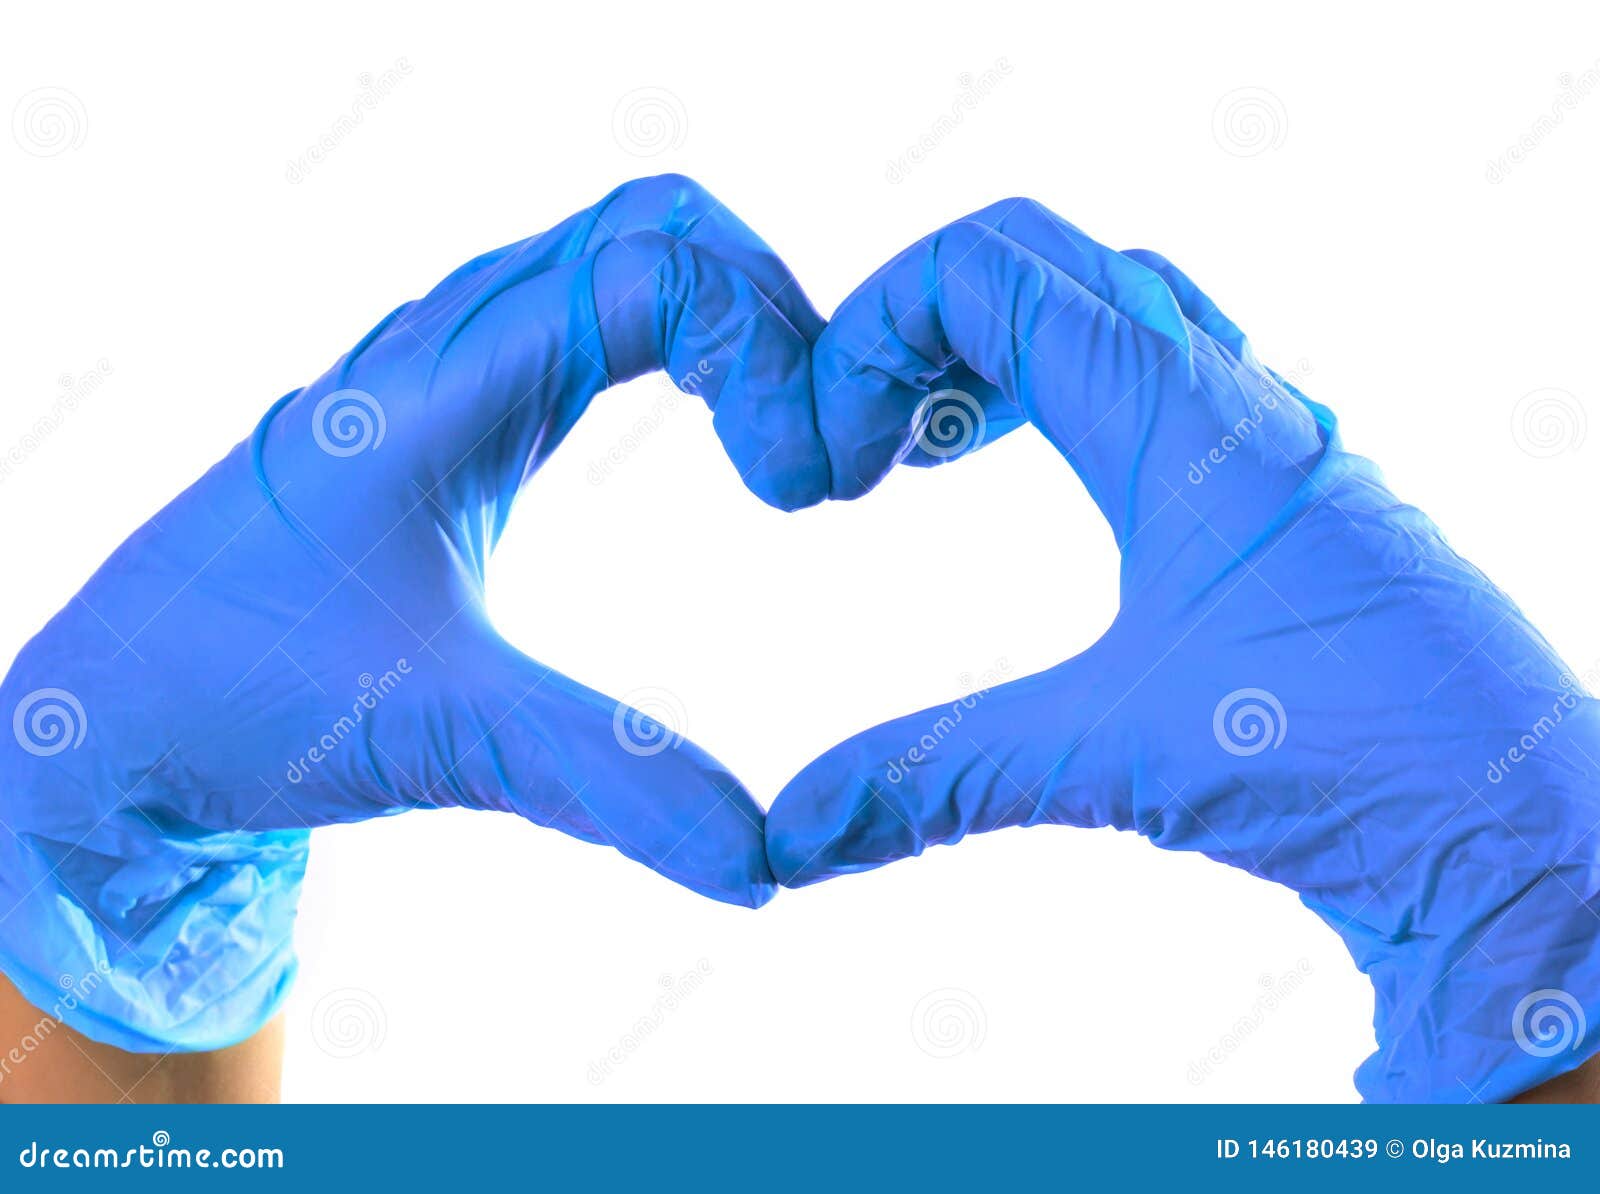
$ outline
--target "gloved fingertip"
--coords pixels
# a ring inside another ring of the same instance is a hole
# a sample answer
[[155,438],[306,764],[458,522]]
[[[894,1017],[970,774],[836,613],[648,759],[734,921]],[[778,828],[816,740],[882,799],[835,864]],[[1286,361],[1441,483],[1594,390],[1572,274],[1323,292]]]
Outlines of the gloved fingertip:
[[703,870],[692,873],[678,873],[658,868],[659,873],[698,894],[721,903],[757,910],[772,900],[779,888],[765,855],[764,842],[755,842],[743,860],[744,864],[737,873],[710,875]]
[[763,907],[775,897],[779,889],[777,882],[773,880],[759,883],[753,883],[733,898],[728,898],[722,901],[755,910]]
[[768,505],[785,512],[792,512],[819,504],[830,496],[830,478],[827,460],[819,447],[801,445],[788,450],[780,443],[767,457],[741,473],[741,480],[750,491]]
[[665,857],[653,858],[645,852],[627,845],[618,845],[623,853],[641,862],[663,877],[697,894],[721,903],[754,909],[762,907],[776,895],[777,885],[766,856],[764,836],[759,826],[752,826],[747,833],[714,828],[703,846],[692,849],[687,843],[675,848]]
[[881,800],[876,785],[852,776],[839,777],[826,754],[788,784],[775,801],[767,819],[766,846],[768,863],[778,883],[787,887],[803,887],[835,876],[867,870],[922,852],[925,843],[906,817]]
[[[647,800],[652,811],[672,810],[653,842],[638,838],[620,848],[664,877],[714,901],[755,909],[771,901],[778,888],[766,856],[765,813],[740,782],[686,738],[659,754],[644,757],[636,777],[650,788],[638,790],[632,804],[637,822],[639,802]],[[614,827],[623,818],[612,818]]]

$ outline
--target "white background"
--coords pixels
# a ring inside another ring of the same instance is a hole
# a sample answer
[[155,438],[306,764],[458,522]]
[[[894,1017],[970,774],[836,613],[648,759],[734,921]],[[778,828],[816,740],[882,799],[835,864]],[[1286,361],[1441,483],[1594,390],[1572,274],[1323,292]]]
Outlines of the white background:
[[[494,8],[276,5],[251,19],[221,10],[30,5],[10,12],[0,48],[0,106],[45,90],[67,125],[1,139],[0,454],[0,661],[7,661],[118,542],[250,429],[269,401],[316,376],[382,315],[479,251],[544,229],[631,176],[677,169],[698,178],[783,253],[825,314],[880,261],[931,228],[1008,194],[1035,196],[1113,247],[1154,247],[1178,261],[1251,335],[1261,356],[1341,414],[1345,437],[1513,595],[1579,673],[1600,661],[1595,542],[1600,426],[1584,440],[1583,410],[1600,400],[1595,354],[1599,89],[1563,105],[1600,66],[1600,15],[1591,4],[1509,6],[1493,19],[1453,6],[1346,5],[1320,19],[1277,5],[798,5],[612,3]],[[1350,1072],[1371,1049],[1371,992],[1334,937],[1284,889],[1108,831],[1011,831],[794,894],[756,913],[704,901],[611,853],[500,816],[434,812],[317,833],[301,916],[302,975],[290,1006],[286,1097],[302,1100],[1353,1100]],[[492,572],[494,616],[519,647],[606,692],[668,689],[692,734],[767,800],[810,758],[858,728],[950,697],[1002,660],[1019,676],[1081,650],[1113,616],[1116,560],[1111,538],[1066,466],[1028,429],[949,469],[899,472],[867,500],[783,516],[745,494],[698,405],[686,400],[598,486],[588,473],[665,393],[659,375],[605,396],[525,493]],[[410,72],[296,183],[287,169],[356,105],[363,83],[404,61]],[[100,369],[104,383],[46,435],[33,434],[65,390]],[[709,970],[675,1010],[654,1014],[664,986],[704,962]],[[663,125],[627,129],[638,88]],[[927,136],[932,148],[896,182],[889,166]],[[1003,74],[969,109],[960,77]],[[1489,167],[1518,141],[1531,147],[1494,182]],[[601,1076],[591,1066],[615,1046],[626,1060]]]

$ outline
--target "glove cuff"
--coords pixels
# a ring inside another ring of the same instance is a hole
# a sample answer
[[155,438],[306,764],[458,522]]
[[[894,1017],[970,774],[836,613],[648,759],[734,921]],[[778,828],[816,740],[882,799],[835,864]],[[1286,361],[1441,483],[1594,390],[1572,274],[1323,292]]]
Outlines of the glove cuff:
[[308,853],[309,831],[260,833],[225,833],[189,840],[97,832],[76,845],[8,835],[0,843],[0,906],[10,910],[0,921],[0,968],[35,1009],[96,1041],[135,1053],[199,1052],[225,1048],[252,1036],[281,1009],[297,968],[292,942],[293,919]]
[[1415,938],[1401,946],[1385,945],[1355,958],[1377,987],[1376,1030],[1380,1049],[1357,1070],[1356,1086],[1366,1101],[1385,1103],[1487,1103],[1504,1101],[1576,1068],[1600,1050],[1600,872],[1578,861],[1509,879],[1515,893],[1451,942]]

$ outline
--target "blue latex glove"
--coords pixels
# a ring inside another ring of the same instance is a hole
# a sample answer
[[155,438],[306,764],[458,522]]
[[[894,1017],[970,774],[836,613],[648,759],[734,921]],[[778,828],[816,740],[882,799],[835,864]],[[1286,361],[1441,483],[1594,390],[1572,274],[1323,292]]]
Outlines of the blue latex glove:
[[809,346],[823,324],[783,266],[757,237],[691,181],[665,176],[630,184],[546,233],[477,258],[384,320],[317,382],[278,401],[251,436],[123,544],[70,603],[19,654],[0,691],[11,732],[0,738],[0,965],[30,1001],[95,1039],[133,1051],[213,1049],[245,1039],[275,1012],[295,972],[291,931],[311,827],[439,806],[502,810],[617,849],[702,894],[753,908],[772,896],[760,808],[719,763],[663,726],[524,657],[497,634],[484,611],[484,568],[520,486],[556,447],[595,394],[614,382],[662,368],[714,408],[713,425],[750,488],[785,509],[822,499],[827,466],[811,420]]
[[[1340,936],[1375,987],[1377,1051],[1355,1076],[1367,1100],[1498,1100],[1574,1067],[1600,1047],[1600,782],[1600,713],[1518,607],[1449,547],[1431,521],[1388,491],[1375,465],[1342,449],[1332,415],[1256,362],[1241,332],[1178,270],[1150,252],[1113,253],[1033,202],[1006,201],[944,229],[893,259],[840,307],[815,348],[815,391],[838,498],[863,494],[909,451],[926,462],[980,437],[927,429],[926,391],[961,369],[987,380],[968,397],[939,399],[946,416],[987,411],[993,428],[1025,416],[1066,456],[1110,524],[1122,553],[1120,614],[1090,650],[1046,672],[879,726],[825,753],[785,787],[768,814],[768,854],[779,880],[793,886],[867,868],[1001,826],[1049,824],[1135,829],[1163,848],[1194,850],[1290,887]],[[1019,510],[1040,528],[1040,550],[1049,550],[1050,510]]]

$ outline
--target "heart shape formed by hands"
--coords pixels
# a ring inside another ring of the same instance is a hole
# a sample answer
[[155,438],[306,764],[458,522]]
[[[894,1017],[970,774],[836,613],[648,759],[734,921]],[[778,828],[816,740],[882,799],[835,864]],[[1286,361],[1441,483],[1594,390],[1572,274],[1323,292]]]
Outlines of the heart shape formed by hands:
[[[1020,824],[1116,825],[1288,884],[1340,934],[1377,988],[1378,1051],[1357,1076],[1367,1098],[1502,1098],[1584,1059],[1600,1042],[1549,1049],[1547,1005],[1563,1000],[1576,1024],[1595,1012],[1599,723],[1593,703],[1515,607],[1339,441],[1333,416],[1256,361],[1244,337],[1183,274],[1153,253],[1110,251],[1032,201],[1006,200],[921,240],[867,280],[824,325],[777,256],[711,197],[684,178],[633,182],[549,232],[475,260],[388,317],[319,381],[280,400],[252,436],[131,538],[17,659],[0,692],[16,733],[0,745],[0,800],[13,835],[0,845],[0,965],[36,1004],[61,972],[106,975],[69,1023],[124,1049],[207,1049],[242,1039],[275,1011],[294,973],[290,932],[310,827],[429,806],[507,810],[618,850],[713,898],[759,906],[775,889],[870,867],[973,832]],[[786,786],[768,816],[709,754],[515,651],[487,623],[483,569],[518,490],[606,385],[661,367],[706,399],[728,454],[757,495],[785,509],[866,493],[897,463],[934,464],[1030,421],[1064,454],[1108,519],[1122,551],[1122,610],[1100,643],[1057,668],[869,731],[825,754]],[[962,421],[983,421],[984,436],[940,436]]]

